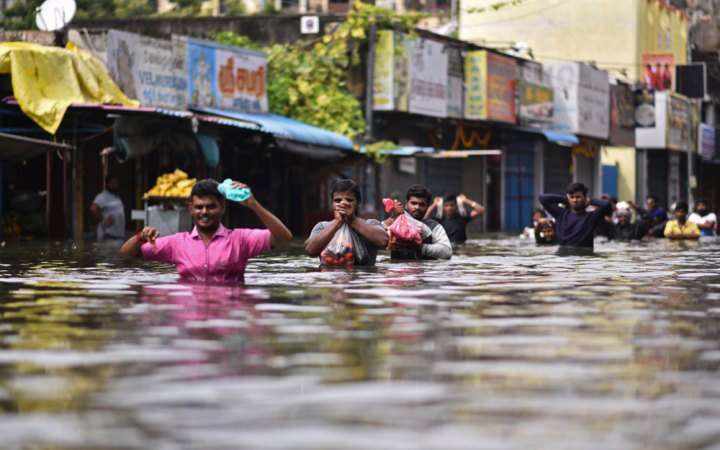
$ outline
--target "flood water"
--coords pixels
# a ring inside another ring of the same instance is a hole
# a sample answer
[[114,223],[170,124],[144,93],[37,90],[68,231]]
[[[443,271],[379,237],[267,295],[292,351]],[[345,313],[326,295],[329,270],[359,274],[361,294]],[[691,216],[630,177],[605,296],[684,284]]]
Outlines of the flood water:
[[117,259],[111,245],[10,244],[0,250],[0,448],[107,449],[615,449],[720,449],[720,242],[679,243],[660,241],[637,244],[596,244],[596,256],[557,256],[554,248],[539,248],[515,238],[473,240],[449,262],[391,263],[381,255],[376,270],[318,271],[316,260],[300,256],[270,255],[250,263],[246,287],[188,286],[177,283],[173,267]]

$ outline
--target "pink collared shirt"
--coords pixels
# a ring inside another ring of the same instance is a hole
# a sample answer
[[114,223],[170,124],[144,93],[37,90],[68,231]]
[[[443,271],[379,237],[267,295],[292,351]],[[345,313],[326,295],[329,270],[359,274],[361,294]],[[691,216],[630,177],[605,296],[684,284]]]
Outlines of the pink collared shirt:
[[221,225],[206,246],[195,227],[191,233],[183,232],[159,238],[154,243],[146,243],[141,246],[142,257],[146,260],[174,263],[180,276],[184,281],[192,281],[227,284],[244,282],[244,273],[249,259],[269,250],[271,246],[271,234],[269,230],[261,229],[228,229]]

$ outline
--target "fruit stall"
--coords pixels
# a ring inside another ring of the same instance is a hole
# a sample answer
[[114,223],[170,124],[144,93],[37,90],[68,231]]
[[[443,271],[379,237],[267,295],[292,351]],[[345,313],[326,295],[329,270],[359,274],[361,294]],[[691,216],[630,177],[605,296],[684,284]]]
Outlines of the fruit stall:
[[155,185],[143,196],[144,204],[144,210],[132,210],[132,219],[144,222],[144,226],[156,228],[161,236],[165,236],[182,231],[189,231],[192,227],[192,220],[188,208],[188,201],[196,179],[188,177],[188,174],[176,168],[176,171],[159,176]]

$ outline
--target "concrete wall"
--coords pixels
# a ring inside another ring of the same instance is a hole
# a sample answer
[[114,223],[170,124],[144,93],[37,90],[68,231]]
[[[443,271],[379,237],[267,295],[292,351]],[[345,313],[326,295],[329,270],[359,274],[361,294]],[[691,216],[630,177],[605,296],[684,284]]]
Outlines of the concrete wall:
[[[305,39],[315,39],[319,35],[301,35],[300,30],[300,15],[272,15],[266,16],[259,15],[255,16],[223,17],[169,18],[149,18],[76,20],[71,25],[72,29],[115,29],[167,39],[173,34],[201,38],[209,38],[215,33],[223,31],[230,31],[247,36],[260,43],[287,43]],[[320,19],[321,31],[330,25],[342,21],[345,16],[337,15],[322,15]]]
[[[595,62],[599,68],[606,69],[619,76],[623,69],[629,80],[638,80],[641,76],[641,53],[674,53],[676,63],[685,63],[687,59],[687,23],[684,16],[664,8],[656,0],[549,0],[524,2],[495,10],[489,7],[498,0],[467,0],[462,3],[460,15],[460,39],[495,47],[508,48],[515,42],[527,42],[537,60],[567,59]],[[480,8],[489,8],[482,12],[471,12]]]
[[630,147],[604,147],[602,150],[602,164],[613,165],[618,165],[618,199],[622,201],[632,200],[637,202],[636,179],[636,153],[634,148]]

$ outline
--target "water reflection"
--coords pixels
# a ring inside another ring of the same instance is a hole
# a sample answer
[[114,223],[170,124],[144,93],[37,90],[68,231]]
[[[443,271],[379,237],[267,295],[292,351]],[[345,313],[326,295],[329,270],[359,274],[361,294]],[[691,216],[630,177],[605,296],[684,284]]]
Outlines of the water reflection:
[[392,263],[381,257],[376,271],[318,271],[317,261],[299,256],[272,255],[253,262],[247,275],[248,287],[226,287],[178,284],[171,269],[153,264],[128,266],[107,248],[94,246],[74,248],[55,245],[0,249],[0,393],[2,449],[47,446],[55,448],[308,448],[358,449],[373,448],[693,449],[720,447],[720,401],[718,322],[720,315],[720,245],[716,242],[596,243],[596,256],[557,256],[555,247],[538,248],[516,239],[488,239],[468,242],[452,260],[434,263]]

